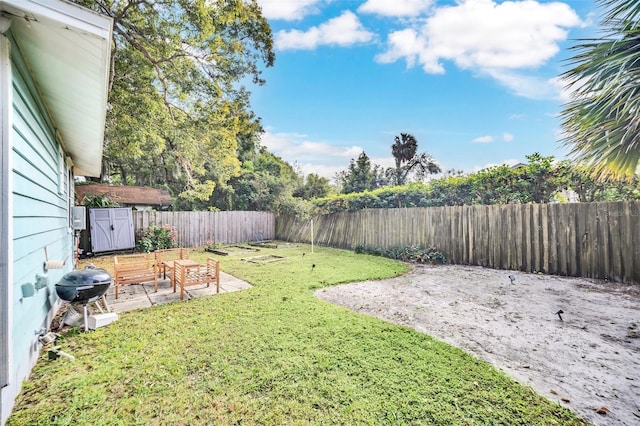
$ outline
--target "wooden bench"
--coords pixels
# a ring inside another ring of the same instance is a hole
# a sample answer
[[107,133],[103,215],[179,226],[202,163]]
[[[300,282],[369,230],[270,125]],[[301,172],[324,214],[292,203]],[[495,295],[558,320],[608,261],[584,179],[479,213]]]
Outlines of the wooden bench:
[[115,298],[118,298],[119,287],[124,285],[154,281],[154,288],[157,293],[158,287],[158,268],[152,254],[148,253],[146,254],[120,255],[114,257],[114,272]]
[[202,266],[189,260],[182,261],[178,260],[174,261],[175,285],[180,287],[180,295],[181,301],[184,297],[184,288],[192,285],[205,284],[208,288],[212,282],[216,284],[216,293],[219,293],[220,285],[220,262],[212,258],[207,258],[206,266]]

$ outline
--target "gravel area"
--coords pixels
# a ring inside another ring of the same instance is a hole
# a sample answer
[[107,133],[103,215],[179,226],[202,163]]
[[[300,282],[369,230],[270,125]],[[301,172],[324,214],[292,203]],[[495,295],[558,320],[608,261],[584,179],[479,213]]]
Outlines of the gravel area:
[[409,273],[397,278],[336,286],[316,291],[317,297],[359,312],[413,328],[460,348],[498,367],[517,380],[531,387],[540,394],[567,407],[594,425],[640,425],[640,286],[616,284],[603,281],[543,275],[475,267],[447,265],[443,266],[417,266]]

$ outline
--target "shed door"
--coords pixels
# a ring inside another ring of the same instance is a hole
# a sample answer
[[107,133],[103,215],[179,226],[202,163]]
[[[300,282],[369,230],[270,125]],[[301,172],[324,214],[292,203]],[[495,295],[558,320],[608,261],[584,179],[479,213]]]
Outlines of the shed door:
[[133,225],[131,208],[106,208],[102,209],[90,209],[90,218],[91,246],[93,252],[113,251],[133,248],[135,246]]

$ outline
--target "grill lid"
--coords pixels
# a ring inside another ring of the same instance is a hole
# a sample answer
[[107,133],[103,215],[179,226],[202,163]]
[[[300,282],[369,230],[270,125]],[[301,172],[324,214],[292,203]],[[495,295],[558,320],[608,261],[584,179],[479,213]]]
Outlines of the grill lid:
[[101,268],[96,268],[92,266],[87,266],[85,269],[72,271],[64,275],[58,283],[57,286],[71,287],[75,287],[99,284],[110,283],[112,278],[108,272]]

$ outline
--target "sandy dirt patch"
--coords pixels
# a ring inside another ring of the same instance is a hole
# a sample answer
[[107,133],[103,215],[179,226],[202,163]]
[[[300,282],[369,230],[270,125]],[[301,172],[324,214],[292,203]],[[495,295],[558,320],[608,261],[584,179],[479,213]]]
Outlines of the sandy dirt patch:
[[[416,266],[412,272],[397,278],[343,285],[319,290],[315,294],[320,298],[356,311],[413,328],[458,347],[491,363],[519,381],[530,386],[540,394],[567,407],[594,425],[640,425],[640,286],[623,285],[594,280],[549,276],[475,267],[446,265],[442,266]],[[605,414],[596,413],[603,406],[609,411]],[[561,320],[557,313],[563,311]]]

